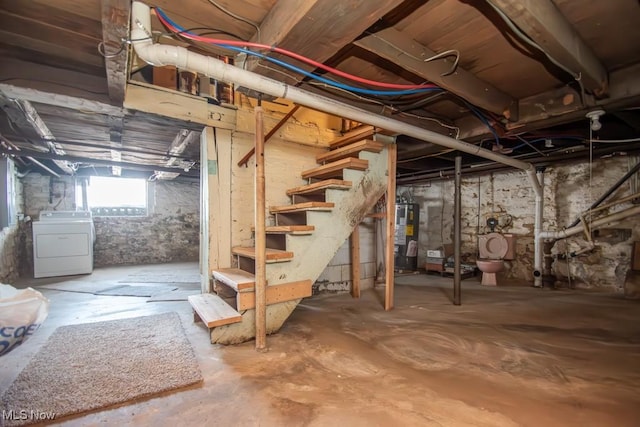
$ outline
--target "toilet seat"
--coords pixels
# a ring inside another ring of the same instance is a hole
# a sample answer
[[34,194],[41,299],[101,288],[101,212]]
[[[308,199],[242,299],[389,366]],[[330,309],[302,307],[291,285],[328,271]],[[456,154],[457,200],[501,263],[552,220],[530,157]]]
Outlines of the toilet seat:
[[479,254],[481,259],[490,259],[499,260],[504,258],[509,248],[507,240],[501,233],[490,233],[488,234],[479,236]]

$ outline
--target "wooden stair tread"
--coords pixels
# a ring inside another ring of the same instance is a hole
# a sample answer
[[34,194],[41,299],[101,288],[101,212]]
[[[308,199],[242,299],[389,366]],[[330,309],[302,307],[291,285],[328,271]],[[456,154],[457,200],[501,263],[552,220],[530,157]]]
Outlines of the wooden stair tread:
[[269,209],[270,213],[277,213],[296,212],[314,210],[319,211],[317,210],[327,211],[332,209],[336,205],[331,202],[305,202],[301,203],[281,206],[274,206]]
[[205,293],[207,294],[193,295],[188,296],[188,300],[196,313],[207,327],[211,328],[233,323],[242,322],[242,315],[234,309],[221,298],[215,294]]
[[[266,263],[275,262],[283,262],[288,261],[293,258],[294,254],[292,252],[268,248],[266,250]],[[250,258],[255,259],[256,256],[255,251],[255,247],[232,247],[232,253]]]
[[313,178],[330,178],[340,176],[343,169],[366,170],[368,167],[368,161],[363,159],[348,157],[302,172],[302,179]]
[[286,191],[288,196],[305,194],[318,193],[323,191],[327,189],[334,189],[347,190],[352,187],[352,182],[343,180],[335,179],[329,179],[298,187],[292,188]]
[[362,151],[367,151],[375,153],[380,153],[384,147],[384,144],[380,142],[367,139],[362,140],[328,152],[317,155],[316,159],[318,163],[322,163],[329,162],[352,156],[357,156],[358,153]]
[[223,269],[219,269],[212,272],[214,278],[232,288],[237,292],[248,290],[253,290],[255,286],[255,275],[246,271],[236,268],[227,268]]
[[348,132],[343,136],[332,141],[329,144],[330,149],[336,149],[360,140],[371,137],[375,132],[375,128],[369,125],[365,125]]
[[312,225],[287,225],[285,226],[266,226],[266,234],[311,234],[316,228]]

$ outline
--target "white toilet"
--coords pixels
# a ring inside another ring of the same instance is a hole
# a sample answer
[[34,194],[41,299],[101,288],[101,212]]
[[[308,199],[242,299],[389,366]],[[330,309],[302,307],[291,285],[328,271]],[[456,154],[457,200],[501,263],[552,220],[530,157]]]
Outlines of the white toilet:
[[481,285],[490,286],[497,286],[497,279],[496,274],[504,269],[504,260],[513,260],[515,256],[515,234],[490,233],[478,236],[479,254],[479,258],[476,262],[477,266],[482,272],[482,278]]

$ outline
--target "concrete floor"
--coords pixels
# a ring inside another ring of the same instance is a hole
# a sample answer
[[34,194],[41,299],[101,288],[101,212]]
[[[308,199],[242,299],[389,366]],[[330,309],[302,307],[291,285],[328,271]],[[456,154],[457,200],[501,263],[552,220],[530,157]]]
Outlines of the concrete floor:
[[[455,307],[450,303],[452,279],[423,275],[396,277],[396,309],[385,313],[381,307],[381,290],[366,290],[358,301],[346,295],[316,297],[304,300],[279,333],[268,338],[269,352],[256,353],[253,342],[227,347],[209,344],[207,331],[194,323],[188,302],[146,302],[146,298],[98,296],[49,290],[42,291],[51,301],[50,316],[39,332],[26,343],[1,359],[0,390],[5,390],[57,326],[175,311],[179,313],[204,373],[204,384],[193,388],[61,421],[61,425],[248,426],[517,426],[640,426],[640,303],[616,296],[573,291],[538,290],[528,287],[481,288],[476,277],[463,281],[463,306]],[[167,265],[100,269],[82,280],[117,280],[142,268],[193,274],[198,269],[196,264],[171,264]]]

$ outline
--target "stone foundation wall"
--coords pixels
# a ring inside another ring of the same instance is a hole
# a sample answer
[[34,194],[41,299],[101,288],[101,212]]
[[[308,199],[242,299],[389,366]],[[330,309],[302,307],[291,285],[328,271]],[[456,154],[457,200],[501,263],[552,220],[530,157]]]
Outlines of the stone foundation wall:
[[[94,247],[94,267],[114,265],[158,263],[178,261],[198,261],[199,254],[199,183],[180,181],[159,181],[150,184],[153,204],[147,217],[94,217],[96,240]],[[25,211],[33,220],[37,220],[40,210],[75,210],[75,182],[72,177],[52,178],[35,173],[31,173],[21,180],[23,188]],[[28,277],[33,275],[33,266],[32,227],[29,222],[20,232],[20,248],[23,254],[20,259],[20,268],[21,274]]]
[[[534,217],[535,195],[524,172],[514,171],[462,177],[462,262],[475,262],[477,255],[477,235],[490,232],[485,220],[493,216],[499,220],[499,231],[517,234],[516,259],[507,263],[506,277],[532,283],[534,248]],[[591,167],[588,163],[577,163],[548,168],[545,172],[544,215],[544,230],[556,230],[568,226],[628,170],[629,165],[634,165],[639,159],[630,157],[619,157],[595,161]],[[629,268],[632,241],[640,239],[640,220],[631,218],[611,228],[595,233],[596,250],[569,260],[556,260],[552,268],[560,286],[592,288],[622,292],[625,275]],[[452,179],[407,187],[398,187],[398,195],[413,199],[420,207],[419,266],[423,266],[426,260],[426,251],[453,242],[453,204],[454,184]],[[558,254],[578,250],[588,244],[583,234],[556,242],[551,253]],[[631,194],[631,183],[625,183],[608,201]]]
[[[20,274],[20,260],[23,253],[22,246],[22,235],[21,230],[24,226],[22,221],[18,221],[13,225],[0,229],[0,283],[10,284],[18,278]],[[14,180],[17,214],[22,214],[24,211],[24,205],[22,185],[19,179]]]

